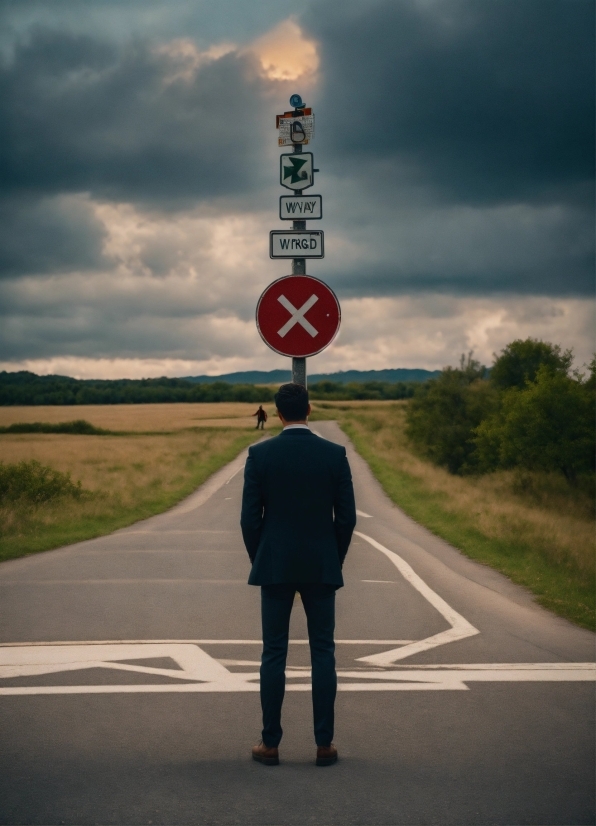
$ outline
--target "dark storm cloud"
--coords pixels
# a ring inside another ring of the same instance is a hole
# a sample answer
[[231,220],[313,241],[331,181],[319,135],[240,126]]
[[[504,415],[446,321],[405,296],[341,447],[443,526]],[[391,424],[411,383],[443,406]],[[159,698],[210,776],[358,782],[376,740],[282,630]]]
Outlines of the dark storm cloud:
[[[5,192],[88,192],[95,197],[129,201],[189,201],[249,189],[254,183],[259,161],[257,136],[263,128],[264,116],[259,105],[261,84],[251,60],[234,52],[200,65],[194,77],[188,58],[169,54],[138,41],[118,46],[86,36],[38,29],[16,47],[13,57],[0,69],[0,185]],[[239,142],[244,134],[253,136],[246,141]],[[230,115],[243,116],[232,123]]]
[[94,269],[106,264],[101,249],[105,233],[104,227],[95,217],[87,201],[80,197],[60,196],[36,201],[24,196],[0,200],[0,277],[9,277],[27,274],[42,274],[54,272],[67,272]]
[[558,202],[591,204],[594,163],[594,6],[592,0],[462,0],[357,2],[325,0],[303,19],[320,44],[323,83],[320,138],[336,169],[350,175],[357,164],[364,165],[364,177],[374,180],[374,172],[366,161],[392,160],[393,167],[382,166],[383,174],[398,183],[402,178],[430,188],[435,196],[453,203]]
[[[236,313],[218,308],[198,290],[194,290],[186,283],[180,283],[173,289],[156,282],[145,284],[142,292],[131,289],[122,279],[76,275],[66,277],[4,280],[0,285],[0,353],[3,360],[11,361],[52,356],[73,356],[91,358],[122,358],[149,357],[188,358],[189,353],[200,358],[209,358],[215,353],[222,355],[235,355],[246,351],[246,330],[237,321]],[[251,323],[250,332],[254,340],[256,331]]]
[[[537,266],[513,271],[495,266],[476,273],[456,272],[443,273],[437,270],[414,272],[401,271],[389,265],[376,264],[364,269],[329,271],[325,280],[343,297],[375,296],[379,297],[436,293],[458,296],[481,295],[485,296],[508,295],[531,296],[545,295],[560,298],[592,297],[594,292],[593,260],[591,256],[571,266],[552,266],[546,269]],[[363,289],[363,279],[367,285]]]
[[113,41],[126,41],[133,37],[161,40],[178,37],[192,37],[203,45],[230,40],[241,43],[248,41],[292,14],[296,14],[309,4],[308,0],[185,0],[90,0],[0,0],[0,47],[10,48],[11,42],[33,24],[41,24],[83,34],[102,35]]

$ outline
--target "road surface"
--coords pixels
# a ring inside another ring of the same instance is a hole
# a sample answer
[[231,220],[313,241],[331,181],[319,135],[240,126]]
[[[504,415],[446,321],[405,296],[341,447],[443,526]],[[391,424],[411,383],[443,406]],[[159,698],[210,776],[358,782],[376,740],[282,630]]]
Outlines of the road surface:
[[260,651],[259,590],[246,584],[249,567],[238,524],[242,483],[242,455],[174,509],[109,536],[0,565],[0,824],[409,824],[585,824],[594,823],[594,636],[536,606],[528,594],[497,573],[469,560],[405,516],[388,499],[334,422],[313,424],[318,434],[347,445],[355,482],[359,522],[344,568],[346,587],[338,592],[336,633],[339,676],[336,736],[341,761],[328,769],[314,767],[306,624],[298,601],[293,612],[280,767],[265,767],[248,759],[260,732],[258,673]]

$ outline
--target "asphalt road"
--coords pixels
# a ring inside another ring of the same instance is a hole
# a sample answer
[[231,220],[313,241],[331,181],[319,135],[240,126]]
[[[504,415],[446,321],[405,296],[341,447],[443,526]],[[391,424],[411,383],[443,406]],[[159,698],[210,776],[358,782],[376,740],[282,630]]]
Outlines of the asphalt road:
[[[360,517],[344,570],[347,585],[337,595],[337,657],[340,676],[335,740],[341,761],[329,768],[314,767],[306,626],[299,602],[293,614],[280,767],[265,767],[250,760],[250,747],[259,739],[259,590],[246,585],[249,566],[238,526],[242,478],[242,456],[173,510],[106,537],[0,565],[0,824],[594,824],[594,636],[537,607],[525,592],[500,575],[469,560],[406,517],[385,496],[362,460],[349,448]],[[348,443],[335,423],[316,423],[313,428],[328,439]]]

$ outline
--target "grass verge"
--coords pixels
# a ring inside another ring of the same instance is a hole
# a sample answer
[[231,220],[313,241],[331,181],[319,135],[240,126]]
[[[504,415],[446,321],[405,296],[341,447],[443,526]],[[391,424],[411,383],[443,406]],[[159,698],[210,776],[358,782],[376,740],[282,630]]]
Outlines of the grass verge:
[[254,430],[250,431],[218,427],[149,435],[107,436],[40,434],[9,434],[1,436],[2,460],[14,463],[34,461],[81,482],[83,495],[58,494],[49,500],[41,502],[26,494],[0,502],[0,560],[5,560],[100,536],[166,510],[191,492],[261,435]]
[[594,629],[595,607],[593,495],[588,487],[572,489],[556,475],[501,472],[479,477],[454,476],[422,459],[413,452],[404,435],[405,403],[380,403],[366,406],[356,403],[332,409],[328,406],[317,413],[319,418],[336,418],[391,499],[413,518],[471,558],[489,565],[530,590],[541,605],[586,628]]

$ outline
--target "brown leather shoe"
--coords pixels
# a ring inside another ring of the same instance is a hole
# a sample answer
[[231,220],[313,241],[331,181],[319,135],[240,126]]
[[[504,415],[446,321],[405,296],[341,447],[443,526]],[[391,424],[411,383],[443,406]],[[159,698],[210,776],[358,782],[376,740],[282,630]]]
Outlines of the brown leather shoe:
[[259,743],[252,748],[252,755],[253,759],[266,765],[278,765],[279,763],[278,747],[267,747],[261,740]]
[[327,766],[336,763],[338,759],[338,752],[336,747],[331,743],[330,746],[326,747],[321,746],[317,748],[316,765],[319,766]]

